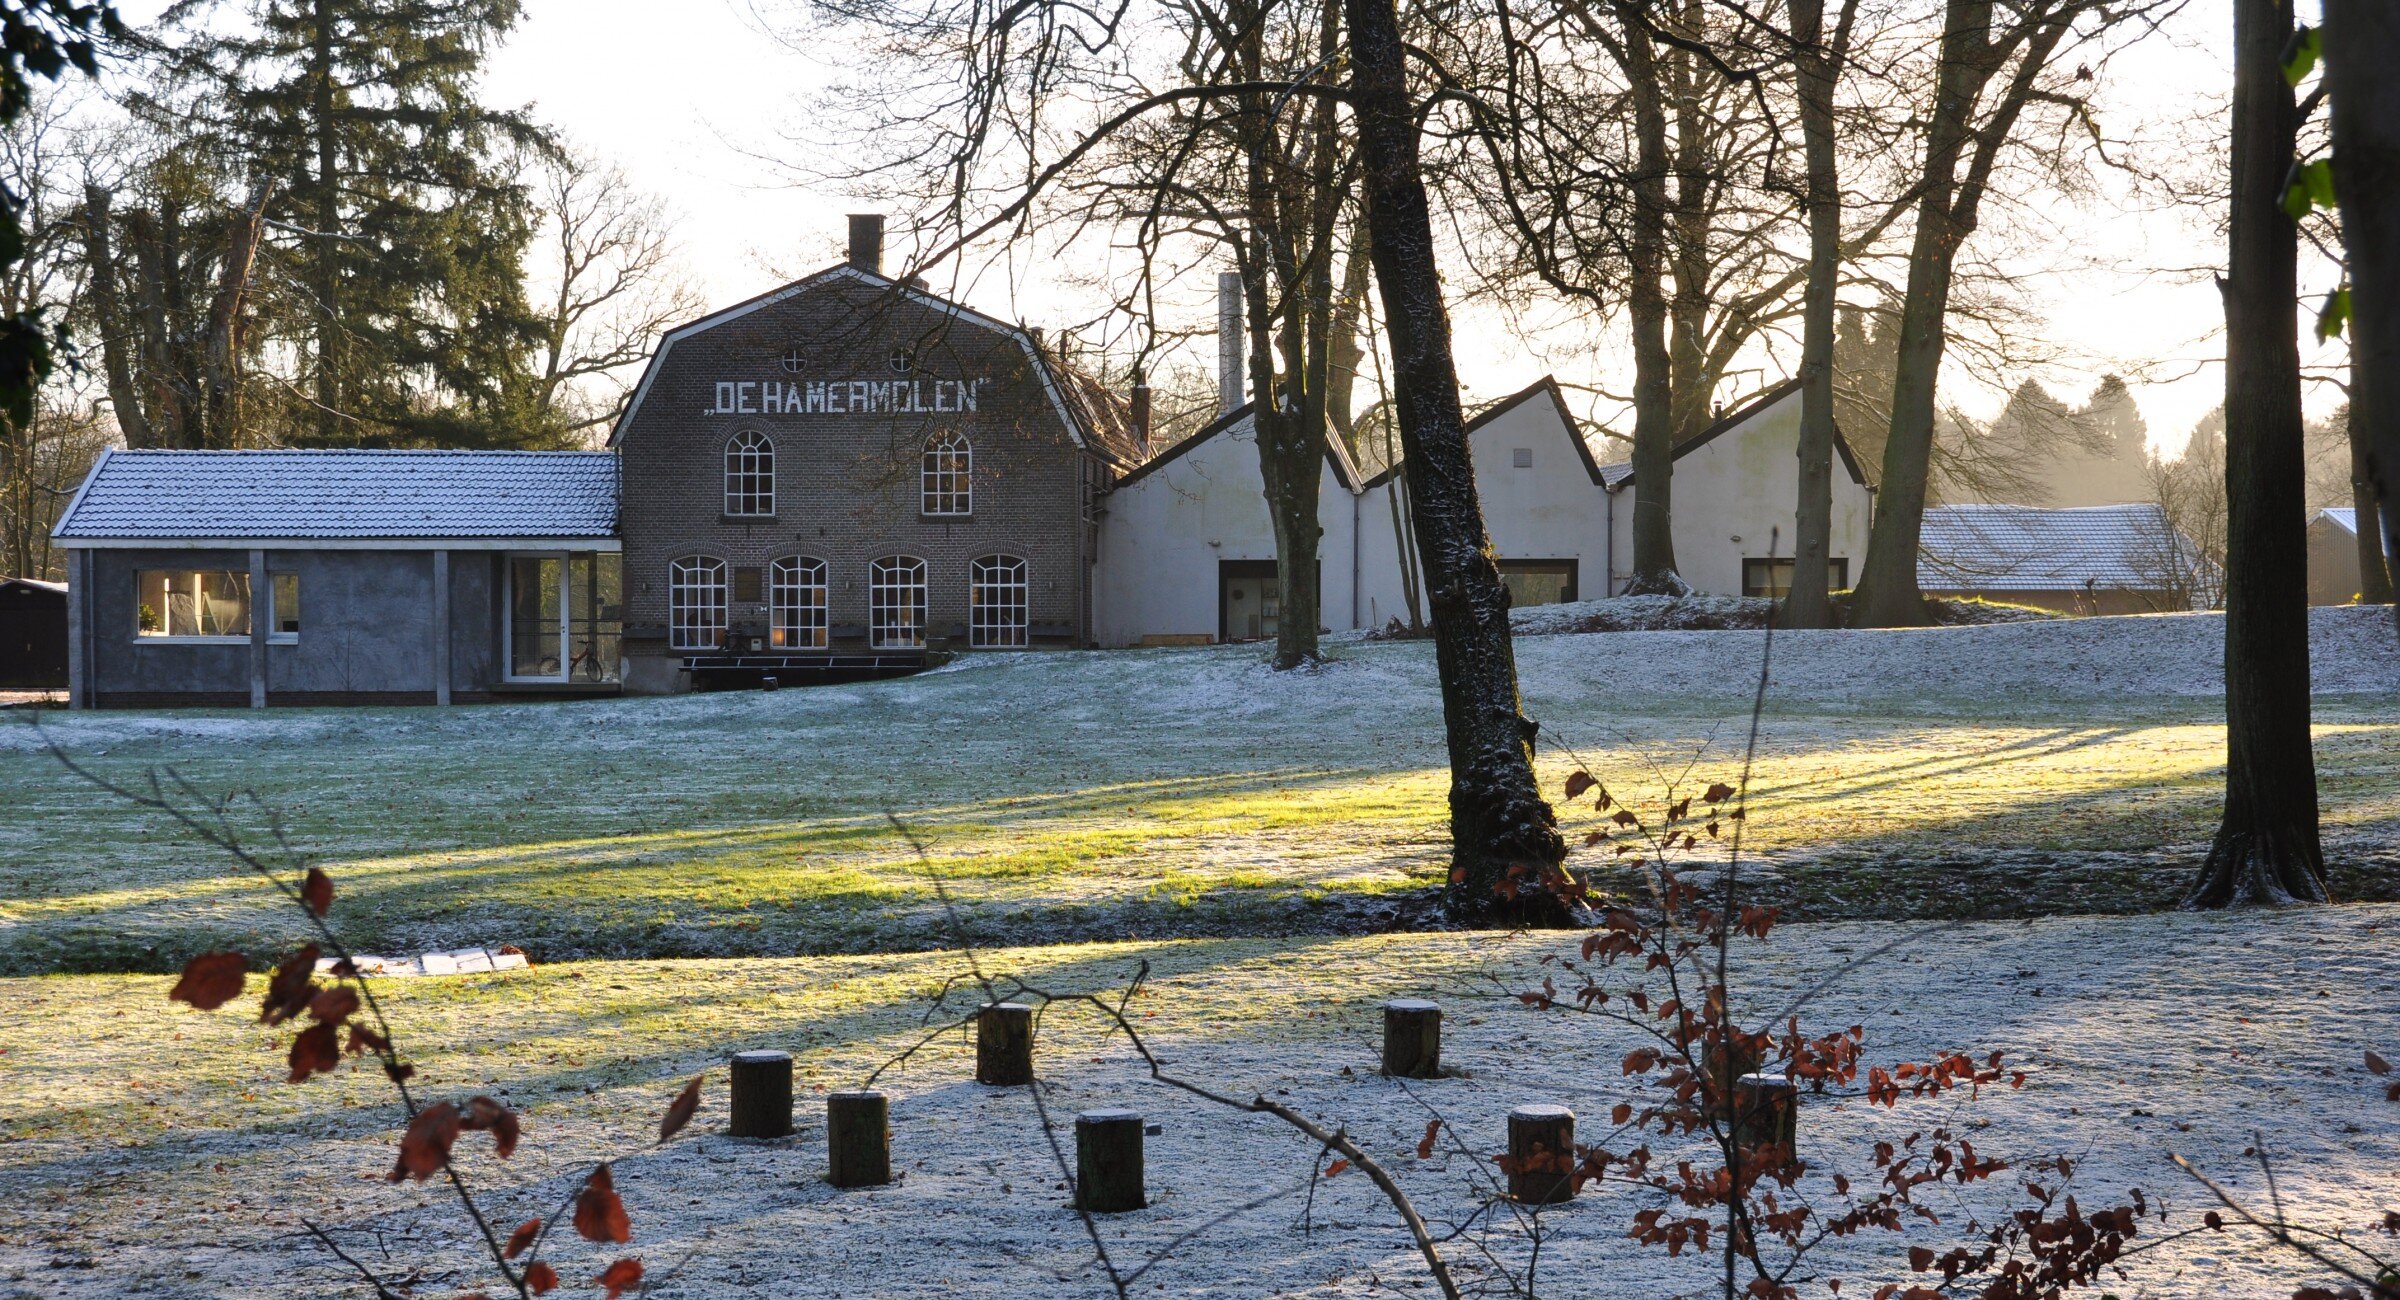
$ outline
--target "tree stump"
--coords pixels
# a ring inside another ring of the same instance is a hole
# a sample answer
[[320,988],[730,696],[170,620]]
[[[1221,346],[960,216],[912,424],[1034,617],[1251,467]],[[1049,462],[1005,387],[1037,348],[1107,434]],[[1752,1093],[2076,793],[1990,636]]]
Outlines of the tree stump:
[[1025,1004],[1003,1002],[985,1005],[976,1016],[977,1056],[976,1081],[982,1084],[1000,1086],[1030,1085],[1034,1078],[1032,1060],[1032,1008]]
[[1078,1208],[1091,1213],[1115,1213],[1147,1208],[1144,1181],[1144,1125],[1140,1113],[1129,1109],[1102,1109],[1080,1113],[1076,1118],[1077,1168],[1075,1203]]
[[882,1185],[891,1182],[889,1114],[888,1097],[878,1090],[840,1091],[827,1095],[828,1183],[839,1188]]
[[1441,1012],[1436,1002],[1418,999],[1396,999],[1384,1003],[1383,1071],[1386,1075],[1407,1078],[1430,1078],[1439,1075]]
[[1511,1198],[1525,1204],[1555,1204],[1571,1200],[1575,1194],[1574,1113],[1566,1106],[1539,1104],[1519,1107],[1510,1112],[1508,1188]]
[[1735,1117],[1732,1131],[1735,1142],[1744,1147],[1770,1147],[1780,1152],[1780,1159],[1790,1160],[1796,1151],[1797,1085],[1781,1074],[1752,1073],[1742,1076],[1734,1090]]
[[730,1063],[729,1135],[744,1138],[780,1138],[792,1133],[793,1071],[791,1054],[781,1051],[765,1050],[736,1053]]

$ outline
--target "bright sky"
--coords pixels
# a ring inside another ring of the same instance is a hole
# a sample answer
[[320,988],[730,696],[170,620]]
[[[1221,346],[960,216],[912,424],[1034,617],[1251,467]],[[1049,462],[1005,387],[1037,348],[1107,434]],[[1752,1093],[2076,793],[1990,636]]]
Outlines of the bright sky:
[[[665,196],[679,214],[683,256],[693,279],[710,303],[737,301],[772,286],[776,270],[799,271],[839,259],[843,214],[858,205],[838,193],[796,191],[757,155],[787,156],[786,134],[838,51],[796,53],[769,37],[749,5],[735,0],[686,0],[663,25],[656,0],[528,0],[526,21],[494,61],[487,88],[494,102],[526,102],[577,142],[617,162],[636,185]],[[2211,221],[2129,213],[2103,200],[2079,207],[2059,201],[2061,230],[2032,241],[2025,264],[2057,267],[2037,281],[2052,340],[2069,360],[2039,376],[2060,394],[2079,399],[2101,375],[2115,369],[2132,375],[2155,442],[2177,451],[2185,433],[2221,397],[2218,297],[2206,278],[2159,269],[2212,266],[2222,258]],[[2118,124],[2149,113],[2189,112],[2223,94],[2230,23],[2228,0],[2193,0],[2169,33],[2106,68],[2102,85]],[[1461,352],[1467,381],[1477,395],[1511,392],[1538,377],[1546,365],[1490,331],[1476,330]],[[978,307],[1040,323],[1056,289],[1035,282],[1012,305],[996,285],[970,294]],[[1946,381],[1945,398],[1982,413],[1996,409],[1997,394]],[[2312,413],[2339,401],[2330,391],[2311,394]],[[1629,380],[1613,373],[1595,378],[1621,392]],[[2313,361],[2338,360],[2338,351],[2319,350]]]

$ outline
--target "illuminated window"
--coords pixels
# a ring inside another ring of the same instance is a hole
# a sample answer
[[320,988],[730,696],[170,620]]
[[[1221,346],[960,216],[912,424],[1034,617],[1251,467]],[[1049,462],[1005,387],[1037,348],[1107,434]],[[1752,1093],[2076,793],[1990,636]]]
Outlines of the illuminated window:
[[764,435],[755,431],[743,431],[728,442],[726,452],[724,514],[731,516],[772,516],[775,511],[773,446]]
[[922,513],[931,516],[962,516],[972,514],[971,487],[972,451],[968,440],[962,433],[952,430],[934,434],[926,442],[922,458]]
[[137,602],[136,635],[142,638],[248,640],[251,630],[250,574],[240,571],[144,570],[136,573]]
[[876,559],[870,566],[870,644],[875,648],[921,648],[924,644],[924,628],[926,609],[926,565],[920,558],[899,556]]
[[768,571],[771,621],[770,644],[779,649],[825,649],[828,644],[828,612],[827,565],[821,560],[802,557],[786,557],[775,560]]
[[987,556],[973,560],[970,571],[970,645],[977,648],[1021,648],[1027,645],[1028,617],[1027,561],[1012,556]]
[[729,598],[727,565],[722,560],[697,556],[672,561],[669,576],[670,643],[673,648],[687,650],[714,650],[722,647],[727,627]]

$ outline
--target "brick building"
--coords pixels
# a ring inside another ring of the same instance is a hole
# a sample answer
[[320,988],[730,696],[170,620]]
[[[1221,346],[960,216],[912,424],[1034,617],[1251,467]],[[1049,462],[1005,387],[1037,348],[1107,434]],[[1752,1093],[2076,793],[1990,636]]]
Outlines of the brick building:
[[881,218],[854,217],[849,261],[684,326],[666,335],[610,439],[621,460],[625,679],[628,691],[680,690],[692,673],[806,674],[910,666],[927,649],[1090,645],[1097,501],[1146,454],[1146,440],[1127,406],[1045,350],[1038,332],[996,320],[881,274]]

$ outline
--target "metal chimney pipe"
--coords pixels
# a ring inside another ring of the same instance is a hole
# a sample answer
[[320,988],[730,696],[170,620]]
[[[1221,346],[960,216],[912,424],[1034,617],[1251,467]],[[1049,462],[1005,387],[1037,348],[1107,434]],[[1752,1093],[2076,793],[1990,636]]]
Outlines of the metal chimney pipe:
[[1218,278],[1219,296],[1219,377],[1221,414],[1229,414],[1243,404],[1245,391],[1245,307],[1242,277],[1238,272],[1221,272]]
[[1137,377],[1131,389],[1129,405],[1129,419],[1139,452],[1146,457],[1151,450],[1152,416],[1152,390],[1143,379]]
[[883,214],[849,214],[848,219],[848,264],[855,268],[878,276],[882,275],[884,220]]

